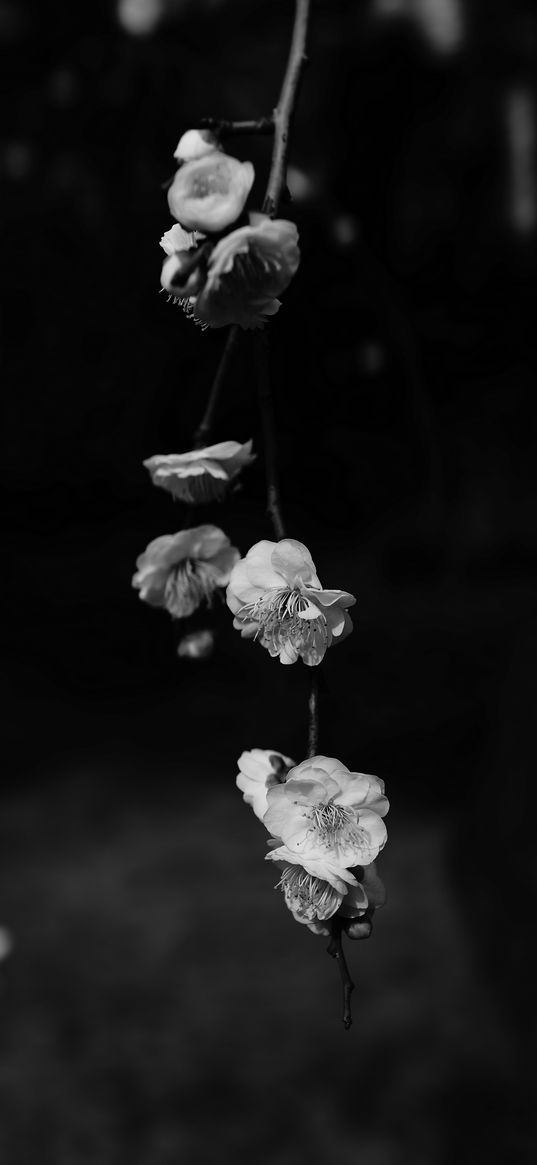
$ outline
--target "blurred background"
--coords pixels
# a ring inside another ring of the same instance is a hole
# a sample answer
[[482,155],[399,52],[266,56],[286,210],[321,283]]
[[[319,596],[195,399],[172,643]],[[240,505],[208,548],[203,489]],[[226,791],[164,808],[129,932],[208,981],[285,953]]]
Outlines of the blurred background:
[[[235,789],[236,758],[244,748],[274,748],[304,758],[308,668],[283,668],[238,637],[224,608],[214,611],[217,652],[206,662],[177,659],[178,628],[130,589],[135,560],[152,537],[181,528],[185,512],[149,483],[144,457],[189,449],[226,338],[223,331],[201,333],[159,290],[160,236],[171,224],[164,191],[178,137],[202,116],[257,117],[271,112],[283,75],[293,7],[289,0],[0,0],[1,77],[6,91],[0,127],[4,550],[3,782],[0,821],[0,1159],[3,1165],[169,1165],[215,1159],[274,1165],[412,1165],[533,1160],[531,898],[529,774],[534,765],[537,570],[533,305],[537,229],[536,114],[537,8],[527,0],[313,0],[310,58],[294,126],[285,214],[298,223],[303,265],[269,331],[280,440],[280,470],[287,530],[310,547],[323,583],[358,594],[354,634],[323,663],[321,750],[386,780],[392,803],[388,845],[378,865],[389,895],[370,941],[346,946],[356,983],[353,1030],[342,1031],[337,970],[320,940],[293,923],[264,860],[265,834]],[[260,440],[250,336],[245,336],[232,364],[213,439]],[[265,513],[261,456],[231,499],[198,517],[222,525],[242,552],[271,531]],[[226,142],[228,151],[256,165],[253,206],[261,204],[271,141],[241,138]]]

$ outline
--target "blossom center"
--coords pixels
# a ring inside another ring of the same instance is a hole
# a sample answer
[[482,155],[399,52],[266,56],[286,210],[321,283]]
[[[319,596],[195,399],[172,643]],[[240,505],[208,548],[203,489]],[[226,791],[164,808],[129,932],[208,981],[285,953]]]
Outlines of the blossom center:
[[316,804],[311,808],[308,814],[312,829],[320,843],[328,847],[336,845],[355,844],[360,836],[360,831],[357,826],[356,813],[352,808],[334,804],[332,801]]
[[164,594],[166,608],[176,618],[185,617],[190,614],[204,601],[210,604],[214,592],[217,586],[213,569],[209,563],[198,560],[184,559],[171,570],[166,582]]
[[325,653],[327,642],[327,630],[326,619],[322,612],[312,618],[306,618],[302,615],[311,605],[308,599],[296,588],[282,588],[266,593],[254,602],[244,605],[237,614],[241,621],[259,623],[259,628],[256,635],[268,649],[271,655],[278,655],[288,642],[299,656],[320,661]]
[[288,908],[304,920],[310,922],[330,918],[337,910],[341,901],[341,895],[327,882],[308,873],[301,866],[289,866],[284,869],[281,878],[276,887],[282,889]]
[[229,479],[216,478],[207,470],[200,474],[187,474],[178,478],[176,486],[177,495],[190,503],[199,504],[206,502],[222,500],[229,484]]
[[200,199],[206,198],[216,194],[226,195],[229,191],[229,175],[226,166],[222,162],[212,163],[210,170],[208,168],[205,173],[197,173],[192,176],[190,186],[189,197]]

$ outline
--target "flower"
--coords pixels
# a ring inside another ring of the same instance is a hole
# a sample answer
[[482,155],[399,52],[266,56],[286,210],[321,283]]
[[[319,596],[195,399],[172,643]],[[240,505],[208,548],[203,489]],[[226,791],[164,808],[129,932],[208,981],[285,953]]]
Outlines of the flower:
[[243,799],[246,803],[251,805],[256,816],[261,820],[268,809],[267,794],[268,789],[286,780],[287,773],[293,767],[295,762],[289,757],[275,750],[259,749],[254,749],[242,753],[238,760],[239,772],[236,779],[237,786],[243,793]]
[[203,156],[185,162],[178,170],[168,191],[168,202],[171,213],[186,230],[208,232],[219,232],[234,223],[242,212],[254,180],[254,168],[251,162],[242,162],[215,148]]
[[168,490],[173,496],[191,504],[201,504],[217,499],[222,499],[231,481],[239,475],[243,467],[251,463],[256,458],[252,453],[252,440],[242,444],[235,441],[221,442],[210,446],[180,454],[154,455],[143,462],[151,474],[153,484]]
[[342,640],[352,629],[352,621],[346,609],[355,603],[353,594],[338,590],[324,590],[315,572],[315,566],[308,550],[303,544],[293,539],[285,539],[277,543],[265,540],[256,543],[233,569],[227,590],[227,603],[234,615],[234,625],[244,637],[254,637],[274,656],[279,656],[281,664],[292,664],[300,658],[309,666],[319,665],[334,638]]
[[251,214],[249,226],[239,228],[221,239],[216,245],[208,261],[207,281],[196,298],[193,308],[196,319],[214,329],[236,323],[244,329],[261,328],[268,318],[276,314],[281,304],[277,297],[287,288],[299,265],[298,231],[295,225],[287,220],[271,220],[267,215]]
[[179,164],[197,159],[216,150],[221,150],[221,147],[214,133],[208,129],[192,129],[187,131],[181,136],[173,156],[175,157]]
[[266,828],[273,834],[267,859],[303,867],[306,872],[328,883],[341,895],[347,893],[348,885],[355,886],[358,882],[351,871],[352,867],[370,865],[385,844],[387,833],[382,817],[388,812],[389,804],[384,794],[384,783],[376,777],[361,773],[352,773],[336,758],[316,756],[304,761],[290,772],[285,784],[270,788],[267,793],[268,809],[263,819]]
[[214,633],[209,629],[203,629],[193,632],[183,637],[178,644],[177,653],[180,658],[199,660],[204,660],[208,658],[212,655],[214,648]]
[[156,607],[164,607],[173,618],[184,618],[191,614],[204,602],[210,604],[217,588],[227,585],[232,567],[240,556],[238,550],[230,545],[229,538],[215,525],[202,525],[156,538],[137,559],[137,570],[132,580],[132,585],[139,589],[141,599]]
[[373,863],[364,869],[358,868],[359,879],[355,886],[348,887],[345,893],[338,892],[330,883],[306,872],[302,867],[295,865],[283,865],[283,873],[276,887],[283,891],[286,904],[297,922],[307,925],[315,933],[329,935],[329,928],[322,924],[337,914],[346,918],[351,926],[355,921],[363,918],[365,912],[379,908],[385,903],[385,889]]

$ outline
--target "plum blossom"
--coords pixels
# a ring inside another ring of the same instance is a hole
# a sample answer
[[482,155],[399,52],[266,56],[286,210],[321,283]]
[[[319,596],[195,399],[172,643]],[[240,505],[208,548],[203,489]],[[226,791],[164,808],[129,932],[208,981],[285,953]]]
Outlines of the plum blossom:
[[168,192],[168,204],[173,217],[188,231],[219,232],[234,223],[241,214],[254,180],[254,168],[251,162],[242,162],[224,153],[217,147],[202,155],[184,162],[177,171]]
[[293,539],[284,539],[277,543],[265,540],[256,543],[233,569],[227,590],[227,603],[234,615],[234,626],[244,637],[257,639],[273,657],[278,656],[282,664],[293,664],[300,658],[310,667],[319,664],[334,639],[341,640],[352,631],[352,622],[347,610],[357,600],[347,591],[323,589],[310,554],[305,545]]
[[153,606],[165,608],[173,618],[184,618],[190,615],[203,603],[210,605],[217,589],[227,584],[233,566],[240,557],[238,550],[230,544],[229,538],[215,525],[202,525],[172,534],[162,535],[151,542],[137,560],[137,570],[132,580],[132,585],[139,590],[141,599]]
[[297,922],[307,925],[314,933],[329,935],[329,928],[323,924],[337,914],[349,920],[349,925],[364,918],[365,912],[380,908],[385,902],[385,889],[373,863],[365,868],[355,868],[358,878],[356,885],[348,887],[345,893],[338,891],[328,882],[312,875],[298,865],[283,865],[283,872],[276,888],[282,889],[286,904]]
[[239,772],[236,779],[237,786],[243,793],[243,800],[252,807],[253,811],[261,821],[268,808],[267,795],[268,789],[286,780],[287,773],[294,767],[295,762],[289,757],[276,750],[262,749],[253,749],[242,753],[238,760]]
[[250,225],[236,229],[217,243],[208,261],[207,278],[193,305],[194,315],[201,323],[214,328],[235,324],[246,330],[263,327],[268,318],[276,314],[280,306],[279,295],[287,288],[298,268],[300,258],[297,227],[292,223],[283,219],[272,220],[263,214],[250,214]]
[[280,302],[276,297],[288,286],[298,267],[300,256],[296,226],[286,220],[271,220],[267,215],[251,214],[249,226],[239,228],[220,239],[215,245],[198,232],[187,232],[177,224],[163,235],[160,244],[167,253],[161,272],[161,285],[183,308],[188,316],[204,328],[219,328],[234,323],[246,330],[260,328],[279,310]]
[[169,491],[174,497],[191,504],[202,504],[215,500],[222,500],[230,484],[241,472],[244,467],[256,459],[252,451],[252,440],[242,444],[236,441],[226,441],[180,454],[155,455],[144,461],[144,466],[149,470],[153,484]]
[[358,884],[351,868],[371,864],[385,844],[387,833],[382,817],[388,812],[389,804],[384,794],[384,783],[377,777],[361,773],[353,773],[335,757],[315,756],[304,761],[290,772],[285,783],[270,788],[267,793],[268,809],[263,819],[266,828],[273,834],[267,859],[290,866],[298,865],[315,878],[328,883],[341,897],[347,893],[349,885],[354,887]]

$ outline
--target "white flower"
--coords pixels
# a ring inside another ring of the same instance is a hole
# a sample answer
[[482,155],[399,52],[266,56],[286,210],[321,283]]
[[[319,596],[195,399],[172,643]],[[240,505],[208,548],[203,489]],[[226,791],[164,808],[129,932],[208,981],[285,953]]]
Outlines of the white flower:
[[221,151],[221,147],[214,133],[208,129],[192,129],[187,131],[181,136],[173,156],[175,157],[179,164],[197,159],[216,150]]
[[293,664],[300,657],[309,666],[319,665],[334,638],[341,640],[352,630],[352,622],[346,609],[355,603],[353,594],[338,590],[324,590],[315,572],[315,566],[306,547],[295,539],[285,539],[277,543],[267,540],[259,541],[233,569],[227,591],[227,603],[234,615],[234,625],[246,637],[254,637],[274,656],[279,656],[281,664]]
[[137,561],[137,571],[131,583],[140,591],[140,598],[152,606],[163,607],[175,618],[184,618],[191,614],[204,602],[209,604],[218,588],[227,585],[232,567],[239,557],[239,551],[231,545],[228,537],[214,525],[202,525],[197,527],[158,537],[151,542]]
[[287,220],[272,220],[266,215],[250,214],[250,226],[240,227],[220,240],[209,257],[207,279],[193,306],[194,315],[200,321],[213,328],[236,324],[245,329],[262,327],[266,321],[279,310],[280,302],[277,297],[287,288],[299,265],[298,231],[295,225]]
[[243,798],[246,803],[250,804],[256,816],[261,820],[268,809],[267,794],[268,789],[286,780],[287,773],[293,767],[295,762],[289,757],[276,750],[258,749],[242,752],[238,760],[239,772],[236,779],[237,786],[243,793]]
[[252,440],[243,444],[233,441],[221,442],[210,446],[180,454],[155,455],[143,462],[144,466],[149,470],[153,483],[169,491],[173,496],[191,504],[202,504],[216,499],[221,500],[230,484],[240,473],[243,467],[251,463],[256,458],[252,453]]
[[168,203],[172,214],[187,231],[219,232],[234,223],[242,212],[254,180],[254,168],[251,162],[242,162],[218,150],[214,149],[203,156],[184,163],[178,170],[168,191]]
[[346,888],[346,892],[338,891],[328,882],[310,874],[299,865],[284,866],[282,875],[276,887],[283,891],[286,904],[297,922],[308,925],[315,933],[330,934],[329,928],[321,925],[337,914],[350,920],[361,919],[367,910],[377,909],[385,903],[385,890],[374,864],[357,871],[359,878],[355,885]]
[[290,772],[285,784],[273,787],[267,792],[268,808],[263,820],[266,827],[273,835],[271,851],[266,855],[268,860],[301,866],[315,877],[327,882],[343,896],[350,885],[356,886],[356,879],[351,871],[352,867],[370,865],[385,844],[387,833],[382,817],[388,812],[389,804],[384,794],[384,783],[376,777],[361,773],[352,773],[336,758],[317,756],[306,760]]

